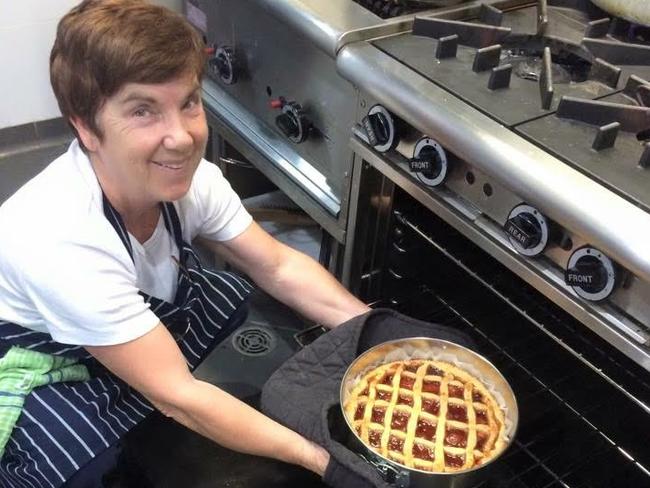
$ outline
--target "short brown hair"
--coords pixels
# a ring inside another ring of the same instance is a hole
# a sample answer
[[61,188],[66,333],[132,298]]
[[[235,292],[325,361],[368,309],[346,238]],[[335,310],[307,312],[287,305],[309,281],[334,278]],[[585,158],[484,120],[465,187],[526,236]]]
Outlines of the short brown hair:
[[56,39],[50,55],[50,80],[62,114],[69,122],[72,117],[78,117],[101,139],[102,133],[96,122],[96,115],[107,98],[115,94],[125,83],[159,83],[168,81],[186,73],[193,73],[201,80],[205,63],[204,44],[199,34],[181,15],[163,7],[151,5],[142,0],[84,0],[65,15],[58,24]]

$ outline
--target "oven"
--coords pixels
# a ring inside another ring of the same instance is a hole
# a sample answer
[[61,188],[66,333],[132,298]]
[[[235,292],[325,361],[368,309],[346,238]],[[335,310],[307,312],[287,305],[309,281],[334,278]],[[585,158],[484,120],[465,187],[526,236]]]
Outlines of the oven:
[[650,376],[648,372],[582,324],[499,261],[482,249],[370,164],[364,163],[374,190],[367,189],[367,215],[374,216],[360,232],[372,242],[386,242],[385,249],[360,260],[359,293],[381,306],[386,306],[423,320],[447,325],[466,333],[476,342],[478,351],[497,367],[513,388],[519,407],[519,427],[513,443],[478,487],[613,487],[646,486],[650,485],[650,457],[647,447],[647,433],[650,428]]
[[[516,439],[495,470],[479,487],[585,487],[650,486],[650,456],[646,440],[650,427],[650,121],[650,35],[648,28],[610,17],[587,0],[496,0],[476,1],[344,0],[212,1],[186,1],[187,16],[203,32],[212,58],[203,91],[213,138],[213,155],[235,179],[238,171],[260,171],[321,226],[332,243],[332,254],[323,259],[350,289],[368,303],[394,308],[417,318],[452,326],[469,334],[511,384],[519,403],[520,421]],[[244,173],[243,187],[257,179]]]
[[355,152],[349,230],[343,274],[346,284],[366,301],[396,309],[420,319],[450,325],[469,334],[511,384],[520,406],[520,426],[513,445],[498,463],[499,471],[479,486],[548,487],[650,486],[650,456],[644,439],[650,425],[650,309],[648,232],[649,214],[644,198],[650,185],[645,159],[650,156],[650,109],[645,94],[650,87],[650,41],[647,28],[607,17],[589,2],[574,0],[531,2],[467,2],[445,11],[415,15],[410,31],[345,45],[336,59],[339,72],[359,88],[359,114],[349,143]]

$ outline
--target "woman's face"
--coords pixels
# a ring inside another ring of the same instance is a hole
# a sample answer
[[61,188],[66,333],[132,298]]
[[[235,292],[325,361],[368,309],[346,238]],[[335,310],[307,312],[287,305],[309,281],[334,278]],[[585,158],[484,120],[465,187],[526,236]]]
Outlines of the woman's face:
[[128,83],[105,102],[97,115],[98,126],[102,132],[102,140],[87,131],[79,132],[88,150],[100,183],[113,204],[135,208],[151,206],[163,201],[174,201],[185,195],[189,189],[193,175],[204,152],[208,133],[204,110],[202,105],[199,81],[193,75],[158,84]]

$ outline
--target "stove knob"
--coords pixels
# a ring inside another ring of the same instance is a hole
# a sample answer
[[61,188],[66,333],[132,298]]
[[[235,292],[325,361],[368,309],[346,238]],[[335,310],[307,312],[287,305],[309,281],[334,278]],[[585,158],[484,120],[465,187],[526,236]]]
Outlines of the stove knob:
[[210,67],[218,76],[221,81],[226,84],[231,85],[235,84],[237,82],[239,69],[236,57],[232,48],[227,46],[223,46],[216,49],[214,56],[210,61]]
[[616,282],[616,270],[614,264],[610,259],[597,249],[590,247],[584,247],[575,251],[570,257],[565,275],[565,283],[569,286],[581,297],[591,301],[597,301],[602,300],[608,297],[614,289]]
[[536,256],[543,252],[548,242],[549,236],[549,226],[544,216],[535,208],[525,204],[521,204],[514,208],[510,213],[504,227],[510,242],[517,252],[526,256]]
[[369,111],[367,116],[362,119],[362,124],[368,139],[369,144],[376,150],[383,153],[395,148],[399,141],[396,129],[396,120],[392,114],[381,105],[375,105]]
[[440,185],[445,179],[447,175],[448,165],[447,157],[445,151],[437,142],[432,139],[427,137],[423,137],[415,145],[413,157],[409,162],[409,170],[414,173],[421,182],[428,186],[433,187]]
[[276,117],[276,125],[286,137],[295,143],[302,143],[307,139],[311,125],[300,104],[296,102],[285,102],[282,106],[282,113]]

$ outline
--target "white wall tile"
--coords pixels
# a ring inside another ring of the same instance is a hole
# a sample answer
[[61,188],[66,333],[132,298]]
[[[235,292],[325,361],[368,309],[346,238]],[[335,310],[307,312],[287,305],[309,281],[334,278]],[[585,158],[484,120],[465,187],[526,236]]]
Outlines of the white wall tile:
[[79,0],[2,0],[0,3],[0,28],[7,27],[15,27],[27,24],[36,24],[48,21],[58,20],[69,10],[75,5],[79,3]]
[[[60,113],[49,83],[49,54],[54,40],[57,22],[67,11],[79,2],[79,0],[0,0],[0,129],[37,121],[58,117]],[[180,11],[181,7],[181,0],[152,0],[152,2]]]
[[0,55],[3,71],[0,77],[0,128],[13,126],[56,117],[60,115],[55,99],[51,91],[49,80],[49,55],[55,32],[57,21],[38,24],[26,25],[14,28],[0,29]]

